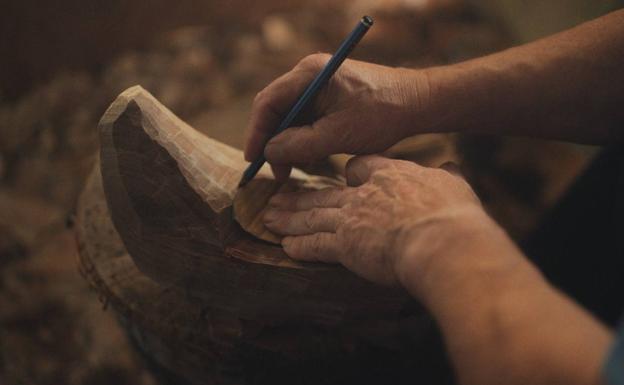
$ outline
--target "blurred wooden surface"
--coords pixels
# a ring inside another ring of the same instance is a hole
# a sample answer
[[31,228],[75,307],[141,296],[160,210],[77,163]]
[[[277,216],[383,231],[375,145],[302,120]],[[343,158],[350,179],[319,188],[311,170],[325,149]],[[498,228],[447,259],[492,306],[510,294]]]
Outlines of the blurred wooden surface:
[[[0,210],[0,378],[7,384],[151,384],[155,382],[115,321],[107,301],[90,292],[75,268],[76,248],[71,239],[72,214],[79,191],[92,167],[98,144],[96,122],[114,97],[130,85],[142,84],[181,117],[198,129],[209,128],[217,139],[240,149],[252,99],[256,92],[312,51],[331,51],[362,12],[372,10],[377,25],[355,52],[355,57],[389,65],[420,66],[452,62],[497,51],[513,44],[505,19],[484,17],[479,9],[460,0],[407,1],[401,0],[316,0],[304,3],[283,0],[253,1],[181,1],[172,6],[165,0],[105,3],[69,1],[45,2],[4,2],[0,14]],[[458,160],[489,211],[517,240],[529,233],[583,167],[594,149],[566,144],[519,139],[462,136],[432,137],[410,139],[407,146],[399,145],[391,155],[433,166],[448,158]],[[418,356],[426,364],[435,368],[442,360]]]
[[539,0],[470,0],[471,3],[487,12],[492,18],[507,26],[508,30],[518,43],[528,42],[575,26],[587,20],[601,16],[620,7],[624,6],[624,0],[551,0],[547,1]]
[[[239,28],[240,18],[250,18],[259,23],[265,15],[275,10],[294,7],[293,3],[286,0],[273,0],[269,2],[261,2],[245,0],[222,0],[216,1],[182,0],[173,3],[169,0],[146,0],[113,2],[66,0],[51,2],[32,0],[3,2],[0,14],[0,65],[0,98],[13,99],[37,84],[48,80],[60,71],[86,70],[97,71],[112,57],[134,49],[145,49],[153,37],[181,26],[196,25],[227,25],[233,29]],[[242,8],[246,9],[244,13],[238,12]]]
[[[178,286],[222,312],[243,319],[271,322],[299,320],[330,325],[366,317],[394,318],[409,297],[402,291],[375,285],[358,277],[340,265],[303,262],[289,259],[278,242],[270,244],[242,230],[234,220],[233,203],[239,180],[246,166],[242,152],[211,138],[209,127],[205,135],[183,122],[141,87],[135,86],[121,93],[106,111],[99,123],[101,146],[100,156],[102,183],[113,223],[138,268],[145,274],[160,284]],[[311,176],[295,169],[289,182],[308,188],[340,184],[339,180]],[[257,177],[277,187],[267,166],[261,169]],[[107,243],[108,238],[90,240],[95,246]],[[89,228],[93,225],[80,220],[80,225]],[[247,195],[252,202],[257,202],[255,195]],[[82,217],[82,207],[78,207],[78,218]],[[238,205],[238,210],[250,207]],[[257,186],[250,183],[245,188]]]
[[[308,384],[329,383],[352,384],[377,384],[389,381],[394,384],[411,384],[414,378],[435,379],[437,383],[449,383],[451,371],[445,364],[440,341],[431,320],[419,306],[408,301],[399,313],[385,313],[364,312],[355,317],[326,301],[340,295],[338,288],[352,289],[350,304],[358,306],[358,295],[366,296],[361,287],[350,286],[346,279],[334,279],[325,286],[332,292],[318,296],[317,312],[305,317],[262,317],[248,311],[255,305],[264,305],[264,314],[276,307],[270,303],[274,299],[266,296],[268,286],[278,284],[283,273],[277,266],[270,279],[258,287],[252,266],[244,263],[246,281],[229,288],[215,286],[213,296],[205,298],[187,287],[187,283],[158,283],[140,271],[127,251],[113,225],[105,199],[99,167],[95,167],[79,200],[76,227],[81,272],[97,292],[101,300],[118,314],[125,329],[148,359],[157,366],[155,370],[163,381],[182,380],[191,384]],[[283,296],[296,297],[307,286],[314,286],[314,276],[297,287],[284,287]],[[283,299],[279,303],[279,314],[290,315],[294,305]],[[204,277],[210,285],[215,273],[234,280],[224,268]],[[246,291],[253,291],[255,299],[241,302],[236,299]],[[236,257],[221,256],[224,264],[237,264]],[[377,300],[377,305],[388,306],[393,299]],[[305,297],[299,302],[310,302],[316,299]]]

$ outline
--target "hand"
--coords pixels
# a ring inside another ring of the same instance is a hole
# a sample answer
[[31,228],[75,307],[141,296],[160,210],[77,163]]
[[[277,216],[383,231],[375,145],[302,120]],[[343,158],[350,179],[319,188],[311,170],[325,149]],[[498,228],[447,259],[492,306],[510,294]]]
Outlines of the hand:
[[[288,129],[268,142],[264,153],[278,180],[283,180],[288,177],[291,164],[314,162],[335,153],[366,154],[381,152],[403,138],[413,134],[415,125],[424,125],[424,119],[418,114],[427,103],[428,88],[426,72],[394,68],[351,60],[346,60],[316,98],[314,106],[307,113],[309,124]],[[251,161],[261,154],[267,140],[304,89],[324,66],[331,56],[324,54],[316,54],[304,58],[294,69],[277,79],[258,94],[254,101],[251,114],[245,151],[245,159]]]
[[406,161],[392,160],[378,156],[365,156],[352,158],[346,168],[348,187],[327,189],[314,192],[278,194],[271,199],[264,218],[265,224],[271,231],[287,236],[281,241],[286,253],[294,259],[339,263],[365,278],[381,284],[396,284],[402,277],[401,269],[426,266],[429,260],[445,253],[445,248],[455,247],[470,236],[470,229],[479,227],[474,224],[483,220],[486,216],[477,197],[464,179],[451,170],[428,168]]

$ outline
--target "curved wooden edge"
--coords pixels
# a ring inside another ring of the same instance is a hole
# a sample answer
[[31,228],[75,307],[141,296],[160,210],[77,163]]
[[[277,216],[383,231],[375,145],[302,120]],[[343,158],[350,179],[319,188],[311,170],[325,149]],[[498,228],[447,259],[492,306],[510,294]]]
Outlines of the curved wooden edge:
[[[271,319],[257,319],[244,308],[223,308],[220,303],[198,297],[181,287],[160,284],[143,274],[133,262],[113,224],[106,203],[99,169],[97,165],[86,183],[78,201],[75,229],[79,252],[80,271],[98,293],[105,308],[110,307],[116,311],[123,326],[146,354],[160,365],[194,383],[239,383],[254,370],[258,375],[276,376],[288,365],[302,365],[301,370],[310,372],[306,376],[331,376],[335,370],[357,373],[362,370],[359,359],[384,358],[390,362],[409,361],[410,344],[404,345],[404,340],[409,339],[416,344],[431,333],[432,324],[424,313],[417,311],[417,318],[391,311],[381,315],[369,313],[351,314],[342,312],[343,317],[329,318],[326,310],[322,312],[325,318],[312,317],[296,318],[277,316]],[[324,359],[337,365],[326,374],[305,362],[319,362]],[[275,367],[264,368],[257,366],[269,354],[272,358]]]
[[[266,319],[270,320],[290,318],[311,319],[321,323],[334,323],[357,314],[385,314],[397,312],[408,298],[404,292],[370,284],[338,265],[300,263],[288,258],[280,247],[256,240],[242,232],[232,218],[231,200],[233,195],[232,183],[236,184],[244,166],[240,152],[204,136],[183,123],[141,87],[134,87],[121,94],[104,115],[100,123],[101,137],[101,172],[106,198],[113,222],[126,248],[140,270],[159,283],[183,288],[225,310],[249,319]],[[196,165],[191,158],[182,159],[164,139],[167,135],[184,135],[202,144],[198,147],[209,150],[204,164]],[[209,184],[194,188],[188,182],[198,170],[214,172],[208,179],[217,185],[214,192]]]
[[255,178],[237,192],[233,201],[233,205],[234,217],[243,229],[257,237],[268,242],[279,245],[281,243],[282,237],[272,232],[265,226],[262,218],[269,200],[276,193],[311,191],[319,190],[330,187],[344,186],[344,181],[325,177],[315,176],[311,176],[306,179],[299,179],[293,178],[282,184],[278,184],[272,179],[260,176]]
[[208,303],[196,299],[180,288],[170,285],[162,285],[149,278],[139,270],[125,248],[111,220],[104,194],[98,165],[88,178],[78,201],[75,228],[75,232],[79,253],[79,268],[82,275],[97,292],[105,310],[110,307],[116,312],[121,323],[144,353],[159,364],[189,380],[202,382],[223,379],[220,372],[225,363],[220,361],[225,357],[235,354],[234,348],[243,333],[243,326],[238,315],[211,309]]

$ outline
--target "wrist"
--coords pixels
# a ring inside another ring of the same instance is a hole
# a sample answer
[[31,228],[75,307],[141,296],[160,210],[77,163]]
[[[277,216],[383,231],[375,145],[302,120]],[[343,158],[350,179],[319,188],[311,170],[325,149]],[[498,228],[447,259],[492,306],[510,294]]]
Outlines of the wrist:
[[412,295],[418,297],[435,319],[443,334],[447,348],[462,383],[496,383],[500,378],[500,373],[506,373],[513,383],[575,383],[582,384],[595,383],[612,337],[607,329],[546,282],[538,271],[516,248],[500,228],[483,213],[487,220],[456,221],[452,226],[457,231],[463,228],[464,236],[444,237],[434,241],[438,244],[446,244],[454,241],[454,246],[443,253],[431,255],[424,265],[409,263],[422,246],[416,243],[406,248],[403,274],[396,275]]
[[[443,133],[451,131],[460,130],[468,111],[475,108],[469,105],[477,95],[473,94],[467,94],[468,88],[465,84],[469,76],[473,76],[466,63],[453,65],[433,67],[415,70],[406,69],[402,76],[403,81],[399,88],[402,95],[405,108],[404,120],[407,131],[405,136],[427,133]],[[472,104],[479,106],[478,102]]]
[[434,70],[430,68],[424,69],[419,69],[397,68],[398,79],[396,87],[400,98],[401,112],[401,121],[402,137],[408,137],[418,134],[434,132],[435,120],[435,113],[432,112],[432,99],[431,90],[433,86],[431,82],[436,80],[430,75]]
[[419,299],[432,311],[440,300],[464,291],[474,289],[487,291],[492,290],[500,283],[509,279],[510,275],[527,270],[534,270],[531,265],[499,226],[479,207],[471,207],[448,216],[423,229],[416,229],[406,235],[406,239],[395,264],[395,272],[400,283],[414,296]]
[[481,106],[486,105],[485,101],[480,99],[479,87],[469,86],[475,79],[474,71],[469,69],[470,63],[461,63],[453,65],[433,67],[423,70],[423,75],[427,80],[428,104],[422,112],[421,117],[425,125],[426,132],[437,133],[444,133],[452,131],[464,131],[467,121],[470,117],[470,112]]
[[509,78],[508,61],[501,55],[495,55],[454,64],[429,68],[422,71],[427,80],[428,103],[418,118],[424,123],[424,132],[437,133],[457,132],[474,133],[496,133],[500,134],[499,130],[508,116],[516,114],[515,106],[522,99],[521,94],[517,92],[518,84]]

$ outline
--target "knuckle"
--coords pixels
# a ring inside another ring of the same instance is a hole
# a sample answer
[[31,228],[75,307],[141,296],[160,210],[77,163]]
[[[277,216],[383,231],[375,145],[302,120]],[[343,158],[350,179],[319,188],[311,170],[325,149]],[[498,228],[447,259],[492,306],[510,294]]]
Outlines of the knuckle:
[[267,88],[264,88],[255,95],[253,102],[254,104],[258,104],[264,100],[266,99],[267,92]]
[[345,202],[341,209],[344,214],[345,214],[345,218],[343,218],[343,222],[345,225],[349,225],[351,220],[352,220],[353,214],[353,213],[357,207],[358,206],[356,202],[355,196],[352,195],[348,200],[345,200]]
[[296,238],[294,238],[290,243],[287,248],[287,253],[292,256],[300,258],[304,257],[304,254],[302,248],[302,243]]
[[288,194],[282,193],[278,191],[278,192],[273,195],[269,200],[269,205],[277,207],[282,207],[286,206],[289,202],[290,197]]
[[333,198],[335,202],[338,207],[342,207],[346,205],[350,200],[350,190],[346,187],[337,187],[334,191],[334,198]]
[[325,207],[334,206],[337,204],[339,204],[341,187],[328,187],[317,194],[314,201],[315,205]]
[[280,230],[286,227],[285,224],[287,224],[287,219],[285,219],[283,215],[278,215],[268,223],[267,224],[268,226],[278,230]]
[[386,168],[377,168],[379,169],[374,170],[371,175],[371,182],[372,182],[376,184],[385,184],[391,182],[395,179],[396,179],[394,173],[390,170]]
[[313,237],[309,243],[310,247],[310,251],[315,255],[317,256],[322,254],[323,246],[323,241],[321,237]]
[[317,209],[311,209],[306,212],[306,213],[304,217],[304,224],[308,230],[312,230],[317,224],[319,222],[320,216],[320,211]]
[[365,202],[374,195],[377,190],[376,186],[369,182],[368,182],[359,187],[358,188],[355,195],[358,201],[363,202]]
[[317,69],[323,65],[324,65],[330,55],[323,53],[316,53],[307,56],[300,60],[297,66],[298,67],[305,70],[313,70]]
[[306,56],[299,61],[295,67],[295,69],[300,70],[308,70],[311,65],[312,60],[314,60],[310,57],[313,55],[310,55]]
[[316,205],[317,206],[324,206],[329,200],[329,192],[325,190],[321,190],[316,193],[312,196],[312,204]]
[[267,113],[271,113],[272,111],[271,104],[269,100],[265,97],[263,97],[257,101],[256,100],[253,104],[253,109],[256,114],[260,114],[259,116],[265,117]]
[[259,96],[257,100],[257,101],[254,102],[257,109],[261,111],[270,110],[271,102],[269,95],[265,91],[265,93]]
[[340,143],[349,149],[354,149],[358,147],[357,144],[359,138],[355,135],[353,130],[347,129],[338,129],[332,131],[332,136]]
[[373,165],[378,157],[377,155],[362,155],[357,158],[357,160],[358,162],[366,165],[369,166]]
[[302,145],[299,140],[298,135],[292,132],[283,132],[273,138],[274,142],[272,143],[279,145],[283,155],[288,152],[293,152],[296,154],[300,154],[303,152]]
[[373,170],[383,170],[389,168],[393,163],[394,162],[400,162],[398,161],[392,160],[388,158],[376,155],[370,155],[366,157],[365,161],[369,167]]
[[290,218],[282,216],[281,216],[277,218],[271,223],[271,226],[275,229],[279,230],[283,230],[289,228]]
[[302,140],[297,146],[298,154],[302,162],[313,162],[322,159],[326,156],[325,153],[325,149],[321,146],[312,141],[307,141]]

